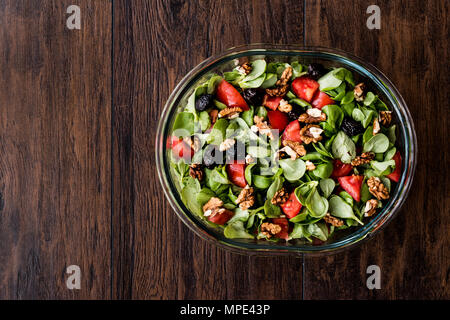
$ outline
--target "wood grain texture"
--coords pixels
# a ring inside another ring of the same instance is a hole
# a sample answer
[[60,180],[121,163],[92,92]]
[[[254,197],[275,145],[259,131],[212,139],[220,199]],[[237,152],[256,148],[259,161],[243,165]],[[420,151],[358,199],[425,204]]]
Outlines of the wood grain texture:
[[[366,29],[366,8],[373,2],[355,1],[343,11],[341,3],[336,1],[316,1],[306,0],[306,45],[319,45],[343,49],[364,58],[382,70],[396,85],[405,99],[414,119],[418,140],[418,163],[413,186],[408,199],[398,216],[379,234],[360,247],[344,253],[323,258],[305,258],[304,272],[305,276],[304,299],[450,299],[450,290],[448,286],[450,271],[449,237],[450,215],[449,181],[448,172],[449,162],[447,149],[448,143],[448,110],[449,92],[447,88],[449,84],[448,68],[449,54],[448,42],[449,36],[449,1],[376,1],[381,10],[381,30]],[[382,275],[382,290],[368,290],[366,286],[366,267],[372,264],[380,265]]]
[[[110,122],[111,102],[110,83],[111,21],[109,1],[80,2],[82,14],[82,29],[70,31],[66,27],[66,8],[75,1],[11,1],[0,1],[0,268],[0,299],[68,299],[110,297],[110,209],[111,205],[110,174]],[[65,268],[72,264],[79,265],[82,273],[81,290],[67,290]]]
[[[156,129],[162,108],[171,91],[186,73],[204,59],[229,47],[252,42],[303,43],[302,30],[303,5],[302,1],[148,1],[144,2],[114,1],[114,158],[113,271],[113,296],[120,298],[153,299],[233,299],[258,298],[301,299],[301,260],[287,257],[269,258],[251,258],[230,253],[209,244],[197,237],[180,222],[166,201],[157,178],[154,153]],[[267,20],[280,22],[268,24]]]

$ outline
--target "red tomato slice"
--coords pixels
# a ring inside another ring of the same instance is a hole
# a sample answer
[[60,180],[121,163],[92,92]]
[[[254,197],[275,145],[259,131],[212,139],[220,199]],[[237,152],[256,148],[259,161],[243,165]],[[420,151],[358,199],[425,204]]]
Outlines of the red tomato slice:
[[276,111],[268,111],[268,119],[272,129],[279,130],[280,132],[285,129],[289,122],[289,120],[288,116],[284,113],[278,110],[274,110]]
[[337,159],[333,161],[333,171],[331,175],[331,177],[336,178],[345,176],[349,174],[352,170],[353,166],[350,164],[346,164],[342,162],[338,159]]
[[298,142],[302,142],[301,136],[300,133],[300,128],[301,130],[300,124],[298,120],[293,120],[295,121],[290,122],[285,129],[282,136],[282,140],[285,140]]
[[234,163],[232,164],[227,164],[226,167],[227,175],[229,180],[234,184],[242,188],[244,188],[247,184],[246,180],[245,179],[245,164],[239,163]]
[[334,104],[335,103],[326,93],[319,91],[317,91],[312,100],[311,105],[316,108],[321,109],[325,106],[328,105]]
[[289,224],[287,219],[283,218],[275,218],[271,219],[271,222],[280,226],[281,227],[281,231],[275,235],[274,236],[278,238],[287,240],[289,237]]
[[280,206],[285,215],[290,219],[296,216],[300,211],[302,207],[302,205],[297,198],[294,192],[294,190],[290,195],[287,201]]
[[352,176],[339,177],[338,180],[340,184],[340,185],[344,190],[350,194],[355,201],[359,202],[360,200],[361,187],[364,179],[364,176],[360,175],[350,175]]
[[263,105],[275,111],[278,107],[280,104],[281,99],[282,101],[282,97],[272,97],[267,94],[264,97],[263,101]]
[[216,94],[219,101],[220,101],[229,107],[239,107],[243,110],[250,110],[246,102],[241,95],[233,85],[224,80],[222,80],[217,88]]
[[314,94],[319,87],[319,83],[316,81],[308,77],[304,76],[297,78],[292,82],[292,88],[295,94],[302,99],[308,102],[312,100]]
[[166,143],[166,147],[169,149],[170,149],[174,146],[178,144],[178,143],[182,141],[182,139],[175,136],[169,136],[167,139]]
[[223,225],[228,221],[231,219],[234,214],[232,211],[225,209],[224,211],[220,212],[216,212],[211,214],[208,218],[209,221],[219,225]]
[[397,151],[393,158],[393,159],[395,162],[395,170],[387,176],[390,179],[395,182],[399,182],[401,174],[402,157],[399,151]]
[[182,141],[181,141],[172,146],[172,151],[174,156],[181,159],[182,158],[186,160],[190,160],[193,156],[194,155],[194,151],[186,142]]

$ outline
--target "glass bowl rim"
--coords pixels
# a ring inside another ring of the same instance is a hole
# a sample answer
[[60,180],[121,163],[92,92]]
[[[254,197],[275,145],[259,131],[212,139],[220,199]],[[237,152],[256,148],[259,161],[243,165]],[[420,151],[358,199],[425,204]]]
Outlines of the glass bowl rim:
[[[417,157],[417,140],[413,120],[405,102],[399,91],[383,73],[370,63],[354,55],[342,50],[323,47],[308,47],[297,45],[284,45],[256,43],[230,48],[216,55],[209,57],[188,72],[172,91],[162,111],[158,125],[155,148],[156,163],[159,178],[164,193],[172,208],[185,225],[203,239],[234,252],[249,254],[313,254],[334,253],[358,244],[363,240],[368,239],[377,233],[394,218],[405,201],[412,185]],[[170,177],[169,169],[165,160],[166,150],[165,143],[169,128],[170,115],[177,106],[176,102],[180,100],[200,77],[216,66],[237,58],[256,55],[306,56],[326,58],[331,61],[336,61],[352,67],[375,83],[378,90],[382,91],[390,101],[388,102],[400,116],[398,123],[405,141],[402,165],[403,169],[400,180],[397,184],[397,190],[388,203],[376,217],[354,232],[336,241],[322,245],[302,245],[282,246],[274,244],[267,245],[240,242],[221,236],[217,237],[188,210],[182,201]]]

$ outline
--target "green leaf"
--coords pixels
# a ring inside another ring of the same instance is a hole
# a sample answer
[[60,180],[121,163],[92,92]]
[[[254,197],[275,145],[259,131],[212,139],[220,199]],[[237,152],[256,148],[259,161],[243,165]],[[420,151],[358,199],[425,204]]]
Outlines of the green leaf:
[[344,97],[341,101],[341,105],[344,104],[344,105],[349,104],[354,101],[354,95],[353,91],[350,91],[346,93]]
[[277,75],[273,73],[267,73],[264,81],[261,85],[261,89],[262,87],[264,89],[269,88],[275,85],[277,81]]
[[257,164],[253,163],[246,166],[244,174],[245,178],[245,179],[250,187],[252,184],[252,171],[251,173],[252,168]]
[[210,144],[219,145],[222,143],[226,136],[226,130],[228,126],[228,122],[227,120],[222,118],[223,119],[218,119],[215,123],[210,133],[207,138],[207,143]]
[[299,224],[294,224],[294,227],[292,231],[289,236],[291,240],[292,239],[296,239],[305,238],[311,241],[311,234],[307,231],[307,227]]
[[177,137],[184,136],[182,137],[191,136],[194,132],[194,116],[192,113],[186,112],[181,112],[179,113],[178,113],[175,119],[173,127],[174,135],[176,133]]
[[210,117],[208,112],[206,111],[201,111],[199,115],[199,119],[200,125],[202,132],[206,130],[210,127]]
[[249,216],[249,211],[247,210],[243,210],[239,208],[235,208],[237,209],[234,209],[234,214],[232,218],[228,221],[228,224],[230,224],[236,221],[240,221],[245,222],[248,220]]
[[227,108],[227,106],[221,102],[215,99],[214,98],[213,102],[216,107],[220,110]]
[[329,199],[329,204],[330,214],[336,217],[344,219],[351,219],[355,220],[362,225],[363,224],[354,213],[352,207],[345,200],[338,196],[334,195]]
[[377,153],[383,153],[388,149],[389,145],[389,140],[384,134],[380,133],[378,133],[368,140],[363,146],[363,152],[369,152],[371,151]]
[[319,185],[322,191],[325,198],[328,198],[332,193],[336,185],[333,179],[327,178],[328,179],[324,179],[320,180]]
[[364,202],[368,201],[372,196],[369,190],[368,186],[366,182],[364,182],[361,188],[361,201]]
[[331,162],[327,162],[317,165],[316,168],[312,172],[313,175],[318,178],[323,179],[329,178],[331,176],[333,169],[333,165]]
[[318,81],[318,82],[320,86],[320,91],[327,91],[332,90],[336,88],[341,84],[345,77],[345,73],[344,68],[337,68],[322,76]]
[[384,161],[387,161],[392,159],[396,152],[396,148],[394,147],[391,148],[387,151],[386,152],[384,156]]
[[317,190],[317,186],[311,190],[311,191],[306,199],[305,204],[305,205],[308,209],[310,211],[310,215],[315,218],[321,218],[327,214],[328,210],[329,204],[326,198],[322,197]]
[[272,177],[270,176],[253,175],[252,177],[254,186],[260,189],[268,189],[272,182]]
[[201,189],[199,181],[190,177],[186,177],[188,178],[185,178],[185,186],[181,191],[181,198],[183,202],[187,207],[187,208],[195,214],[201,217],[203,217],[203,215],[202,208],[197,200],[197,199],[198,198],[191,196],[199,193]]
[[211,190],[210,189],[203,187],[200,192],[197,194],[196,199],[200,206],[202,206],[208,202],[211,198],[215,196],[215,193]]
[[265,80],[266,76],[266,74],[262,74],[262,75],[255,79],[248,81],[243,81],[239,83],[239,86],[244,89],[249,88],[256,88],[260,87]]
[[271,218],[275,218],[280,216],[281,215],[281,211],[280,207],[277,206],[272,204],[270,199],[267,199],[264,204],[264,212],[267,217]]
[[344,117],[344,114],[342,110],[339,106],[335,105],[327,105],[322,108],[322,111],[327,115],[327,119],[326,121],[333,129],[333,133],[336,133],[338,128],[340,127]]
[[356,148],[354,142],[341,130],[336,136],[333,142],[332,147],[332,153],[334,157],[340,159],[344,163],[350,163],[356,156]]
[[265,147],[259,146],[248,146],[247,149],[247,153],[250,155],[254,158],[262,158],[269,157],[271,153],[270,149]]
[[258,60],[252,61],[251,64],[252,69],[250,73],[241,81],[243,82],[248,82],[256,79],[263,75],[266,70],[266,61],[262,59],[260,59]]
[[365,100],[364,98],[363,104],[367,106],[371,105],[374,101],[375,103],[376,97],[372,92],[368,92],[366,95]]
[[308,225],[307,230],[307,231],[310,235],[315,237],[323,241],[325,241],[327,240],[329,235],[328,232],[328,228],[325,223],[321,222],[319,222],[317,223]]
[[390,160],[381,162],[372,160],[371,162],[370,160],[370,164],[373,169],[379,172],[382,172],[386,170],[391,167],[395,167],[395,162],[394,160]]
[[254,115],[254,107],[252,106],[250,106],[249,110],[244,111],[241,115],[243,120],[246,122],[249,127],[251,127],[254,123],[254,119],[253,121]]
[[227,238],[232,239],[252,239],[255,237],[246,231],[248,230],[245,229],[243,221],[238,220],[234,222],[227,225],[224,229],[224,234]]
[[214,94],[215,91],[218,85],[223,79],[221,76],[216,75],[211,77],[208,83],[207,89],[207,93],[210,94]]
[[283,169],[283,174],[286,179],[291,182],[293,182],[299,180],[304,174],[306,170],[306,166],[304,161],[299,158],[294,160],[290,159],[285,159],[279,160],[280,167]]

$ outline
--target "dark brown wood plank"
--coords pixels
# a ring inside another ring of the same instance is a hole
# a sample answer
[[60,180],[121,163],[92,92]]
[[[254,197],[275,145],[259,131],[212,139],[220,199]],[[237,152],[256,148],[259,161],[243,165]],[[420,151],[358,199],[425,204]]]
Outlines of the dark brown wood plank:
[[[66,29],[66,9],[74,1],[23,1],[0,1],[0,268],[0,299],[73,299],[110,298],[110,237],[111,179],[110,173],[111,101],[110,83],[111,57],[111,1],[78,1],[81,11],[81,30]],[[66,267],[72,263],[81,267],[81,290],[66,289]]]
[[165,199],[157,177],[154,155],[156,128],[164,102],[177,83],[192,68],[204,59],[229,47],[252,42],[303,43],[303,5],[302,1],[171,1],[131,2],[122,0],[114,2],[114,158],[113,271],[113,296],[120,298],[170,298],[203,299],[264,298],[301,299],[301,259],[283,257],[269,258],[259,258],[236,255],[217,248],[198,238],[179,221]]
[[[305,283],[304,294],[307,299],[449,299],[450,295],[448,284],[450,271],[449,238],[450,212],[448,166],[448,108],[449,92],[446,88],[449,84],[448,68],[449,54],[448,42],[449,36],[449,1],[376,1],[381,9],[381,30],[366,29],[366,8],[373,2],[355,1],[343,10],[341,3],[336,1],[307,1],[306,3],[306,44],[325,46],[347,50],[366,59],[381,69],[396,85],[406,100],[415,122],[419,147],[418,164],[413,187],[406,203],[396,219],[378,235],[358,248],[329,257],[305,258]],[[366,286],[366,267],[372,264],[380,265],[381,271],[381,290],[368,290]]]

